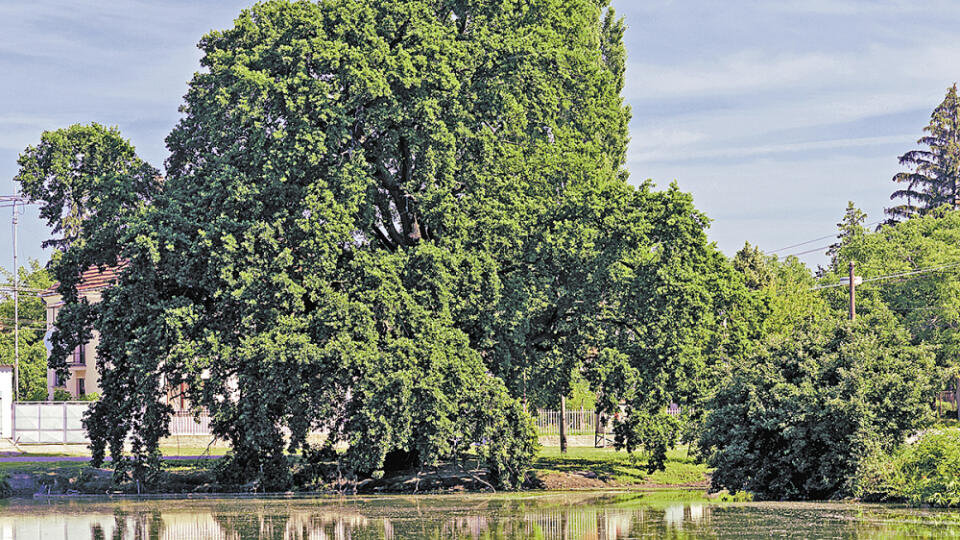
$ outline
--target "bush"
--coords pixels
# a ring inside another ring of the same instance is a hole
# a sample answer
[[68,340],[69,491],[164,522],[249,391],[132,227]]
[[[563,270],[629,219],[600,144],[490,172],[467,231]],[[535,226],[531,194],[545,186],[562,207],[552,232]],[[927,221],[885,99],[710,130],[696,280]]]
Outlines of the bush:
[[65,389],[61,388],[55,388],[53,395],[53,401],[74,401],[72,394]]
[[826,322],[817,327],[797,334],[765,352],[731,366],[724,382],[711,402],[700,443],[716,473],[712,476],[713,489],[746,490],[766,499],[824,499],[852,494],[857,472],[864,468],[864,460],[879,452],[890,452],[930,416],[928,397],[932,388],[933,356],[929,349],[911,345],[905,332],[896,327],[889,317],[869,316],[852,323]]
[[6,473],[0,471],[0,499],[8,498],[12,496],[13,492],[9,482],[9,479]]
[[893,453],[878,453],[868,460],[858,473],[856,494],[864,498],[900,499],[915,505],[925,504],[944,507],[960,507],[960,431],[956,430],[928,433],[914,444],[905,446]]
[[283,492],[291,489],[293,478],[292,471],[288,458],[280,452],[266,458],[248,452],[244,452],[242,448],[239,452],[235,450],[228,453],[218,460],[214,468],[214,475],[218,483],[230,489],[237,489],[241,491],[260,492]]

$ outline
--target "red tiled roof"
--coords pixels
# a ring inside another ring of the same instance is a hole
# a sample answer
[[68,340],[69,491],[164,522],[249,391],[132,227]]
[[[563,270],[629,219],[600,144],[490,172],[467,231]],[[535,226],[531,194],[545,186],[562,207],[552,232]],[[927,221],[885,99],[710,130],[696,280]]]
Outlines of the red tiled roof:
[[[118,272],[123,265],[105,267],[102,271],[96,266],[92,266],[82,273],[80,282],[77,287],[78,293],[82,293],[100,291],[109,287],[116,279]],[[57,288],[60,282],[55,282],[52,286],[42,293],[41,296],[49,296],[57,294]]]

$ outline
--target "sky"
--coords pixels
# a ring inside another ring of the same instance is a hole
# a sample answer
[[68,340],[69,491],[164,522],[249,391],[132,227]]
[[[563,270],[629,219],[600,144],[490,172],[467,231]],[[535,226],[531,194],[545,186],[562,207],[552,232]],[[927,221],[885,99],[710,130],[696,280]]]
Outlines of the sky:
[[[833,234],[850,199],[874,221],[880,220],[894,188],[891,178],[901,169],[896,157],[912,148],[948,87],[960,78],[960,1],[738,0],[613,0],[612,4],[626,20],[628,61],[625,98],[633,110],[628,164],[634,184],[649,178],[662,188],[675,181],[713,221],[708,236],[730,256],[747,241],[777,255],[795,254],[811,266],[825,263],[822,240],[789,249],[783,248]],[[16,157],[44,131],[90,121],[119,127],[146,160],[160,168],[167,154],[163,139],[179,119],[178,107],[201,57],[195,43],[209,30],[226,28],[251,0],[0,0],[0,195],[15,193]],[[21,218],[19,255],[45,261],[50,256],[39,247],[49,234],[33,207]],[[0,266],[12,268],[11,210],[0,211]]]

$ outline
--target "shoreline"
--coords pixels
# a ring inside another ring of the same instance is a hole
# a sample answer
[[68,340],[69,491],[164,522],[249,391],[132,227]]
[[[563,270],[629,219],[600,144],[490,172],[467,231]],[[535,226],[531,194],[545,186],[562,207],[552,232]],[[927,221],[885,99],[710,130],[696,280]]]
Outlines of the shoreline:
[[[8,495],[20,497],[46,496],[109,495],[204,495],[212,493],[257,497],[259,485],[254,482],[224,483],[216,471],[219,456],[167,456],[166,466],[148,490],[129,478],[115,485],[112,468],[91,468],[86,457],[34,455],[0,458],[0,476],[7,477]],[[527,480],[519,490],[506,492],[604,491],[695,490],[706,492],[710,485],[710,472],[705,465],[696,463],[683,449],[671,450],[665,470],[648,473],[643,455],[584,447],[572,447],[566,455],[553,448],[543,448],[531,464]],[[346,479],[339,476],[335,463],[312,464],[295,462],[291,466],[290,490],[279,493],[350,494],[370,494],[477,493],[504,492],[492,488],[485,470],[470,464],[448,464],[433,468],[389,471],[379,477]]]

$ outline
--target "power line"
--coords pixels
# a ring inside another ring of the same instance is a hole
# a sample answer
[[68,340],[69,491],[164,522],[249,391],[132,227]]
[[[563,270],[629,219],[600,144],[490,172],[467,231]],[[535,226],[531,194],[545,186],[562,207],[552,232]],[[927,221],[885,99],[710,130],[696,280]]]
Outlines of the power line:
[[788,254],[783,257],[787,257],[803,255],[816,252],[822,251],[831,248],[831,244],[830,245],[824,246],[800,252]]
[[[884,275],[862,280],[858,285],[884,280],[910,276],[915,276],[932,272],[945,270],[951,268],[960,267],[960,262],[953,263],[898,273]],[[833,284],[815,286],[810,290],[815,290],[838,287],[846,287],[850,284],[842,282]]]
[[949,264],[912,271],[904,272],[871,278],[863,280],[863,283],[873,282],[885,279],[892,279],[894,278],[922,274],[930,272],[937,271],[960,266],[960,263],[952,263]]
[[[767,252],[768,254],[772,254],[807,245],[812,243],[829,239],[833,239],[837,238],[837,234],[836,233],[828,235],[788,246]],[[881,223],[885,220],[879,220],[874,222],[863,225],[864,229]],[[812,252],[823,248],[819,248],[816,250],[809,251],[804,253]]]
[[830,239],[835,239],[837,235],[835,233],[830,235],[824,236],[807,241],[770,251],[767,253],[773,254],[778,252],[783,251],[810,244],[819,241]]

